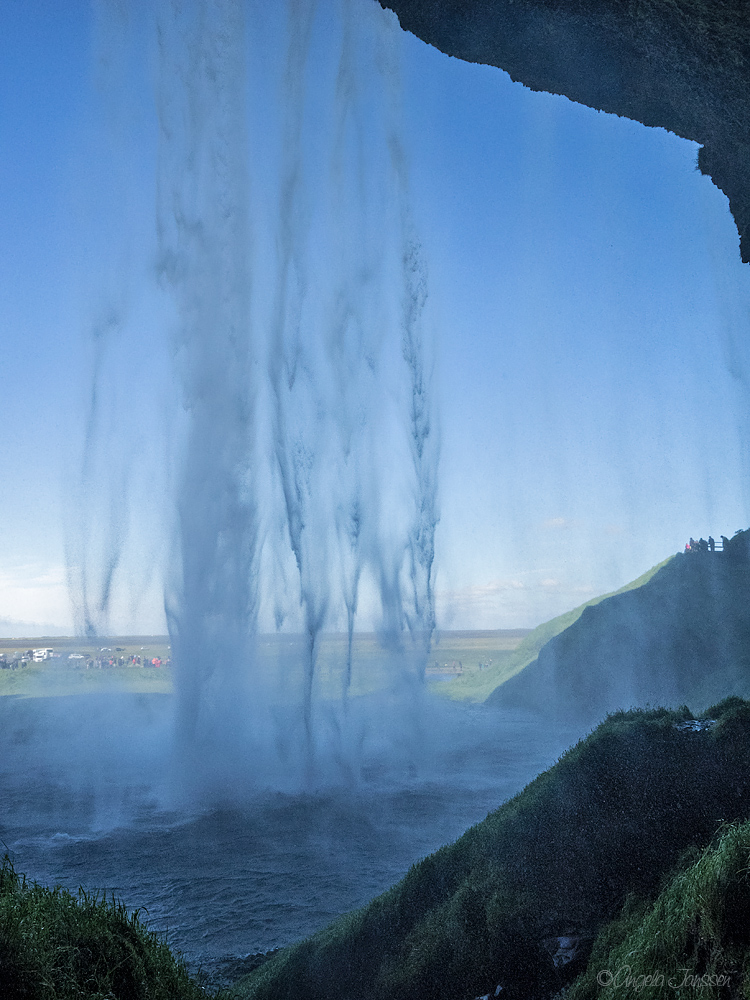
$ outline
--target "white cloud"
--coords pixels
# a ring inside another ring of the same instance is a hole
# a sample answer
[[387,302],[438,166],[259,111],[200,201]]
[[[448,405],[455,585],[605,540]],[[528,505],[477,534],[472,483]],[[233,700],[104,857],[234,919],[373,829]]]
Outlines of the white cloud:
[[[0,568],[0,620],[32,624],[37,623],[56,626],[72,634],[74,629],[73,615],[68,590],[66,568],[63,564],[44,565],[37,562]],[[128,589],[115,588],[110,624],[110,634],[153,634],[165,632],[162,592],[158,581],[154,578],[135,603]]]
[[492,597],[510,590],[524,590],[526,585],[521,580],[515,579],[508,580],[497,580],[484,584],[471,585],[454,591],[444,591],[440,595],[446,599],[473,600],[479,600]]
[[574,522],[563,517],[558,516],[545,520],[542,524],[543,529],[554,530],[568,529],[573,526]]
[[436,594],[436,609],[439,629],[492,629],[533,627],[568,611],[602,592],[589,583],[567,577],[551,566],[502,579],[497,579],[448,590],[438,590]]
[[29,622],[42,622],[65,626],[71,623],[70,607],[64,565],[53,565],[27,564],[0,569],[0,617]]

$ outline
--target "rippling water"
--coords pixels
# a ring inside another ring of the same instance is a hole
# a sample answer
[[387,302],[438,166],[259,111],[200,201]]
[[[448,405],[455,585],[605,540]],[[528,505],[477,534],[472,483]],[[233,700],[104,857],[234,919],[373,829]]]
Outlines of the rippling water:
[[430,723],[421,734],[412,763],[372,756],[357,782],[329,783],[313,792],[264,791],[241,801],[207,809],[170,802],[170,771],[164,754],[168,699],[102,696],[91,698],[4,700],[0,710],[0,834],[18,870],[43,883],[112,891],[130,907],[143,907],[151,928],[165,932],[191,963],[218,977],[239,971],[238,959],[287,944],[320,928],[337,915],[362,904],[397,881],[415,861],[451,841],[524,786],[578,737],[572,730],[541,729],[531,720],[489,710],[440,702],[431,707]]

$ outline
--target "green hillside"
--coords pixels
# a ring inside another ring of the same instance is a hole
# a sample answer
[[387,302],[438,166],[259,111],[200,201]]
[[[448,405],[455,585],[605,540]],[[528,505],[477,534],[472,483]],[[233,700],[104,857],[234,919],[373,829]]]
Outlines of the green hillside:
[[52,889],[28,881],[17,874],[7,856],[0,864],[0,996],[5,1000],[173,1000],[197,1000],[219,996],[215,991],[208,991],[189,974],[183,961],[172,953],[161,937],[148,930],[137,912],[129,913],[123,905],[105,895],[88,895],[80,889],[76,896],[59,887]]
[[690,704],[697,710],[730,695],[750,696],[750,561],[740,547],[748,533],[737,536],[737,549],[714,553],[682,553],[665,562],[643,584],[585,607],[575,621],[544,644],[535,659],[491,694],[487,703],[555,714],[593,724],[609,712],[634,706]]
[[574,609],[539,626],[526,636],[513,652],[500,662],[486,669],[465,674],[448,683],[432,686],[435,692],[457,700],[482,702],[499,686],[523,670],[536,659],[541,649],[548,641],[574,624],[586,609],[596,605],[609,598],[641,587],[648,583],[656,573],[669,563],[673,557],[669,557],[633,581],[616,591],[596,597]]
[[713,845],[676,873],[652,905],[637,897],[628,899],[621,915],[598,934],[586,972],[566,995],[566,1000],[591,1000],[599,996],[619,998],[638,994],[646,1000],[656,1000],[668,994],[683,995],[747,997],[750,991],[750,823],[730,825]]
[[620,917],[628,898],[642,901],[639,913],[657,897],[666,877],[685,863],[686,851],[705,851],[722,823],[750,818],[750,704],[734,699],[713,708],[714,725],[690,727],[688,710],[621,713],[610,718],[523,791],[451,844],[414,866],[399,884],[357,912],[344,916],[313,937],[282,951],[236,987],[239,996],[256,1000],[283,1000],[302,996],[309,1000],[405,1000],[466,1000],[502,987],[503,998],[552,997],[584,973],[596,936]]

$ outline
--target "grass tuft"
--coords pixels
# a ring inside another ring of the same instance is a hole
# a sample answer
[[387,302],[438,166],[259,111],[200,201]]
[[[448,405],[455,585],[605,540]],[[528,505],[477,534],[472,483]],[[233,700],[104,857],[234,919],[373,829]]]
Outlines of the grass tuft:
[[598,936],[586,971],[567,993],[567,1000],[588,1000],[602,996],[614,998],[638,993],[643,999],[698,994],[707,1000],[727,996],[747,996],[750,985],[750,822],[723,828],[716,843],[705,850],[695,861],[676,874],[650,907],[638,900],[631,900],[618,919],[606,926]]
[[80,888],[77,897],[59,886],[51,889],[29,881],[17,873],[6,854],[0,869],[0,996],[5,1000],[181,1000],[206,998],[206,991],[189,974],[183,961],[172,953],[166,943],[142,923],[138,911],[131,912],[120,902],[103,894],[88,894]]

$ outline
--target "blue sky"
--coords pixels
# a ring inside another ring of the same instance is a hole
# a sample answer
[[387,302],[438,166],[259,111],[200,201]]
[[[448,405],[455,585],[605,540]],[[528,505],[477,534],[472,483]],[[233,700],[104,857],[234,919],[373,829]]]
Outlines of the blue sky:
[[[675,136],[572,104],[566,98],[531,93],[495,68],[465,65],[403,34],[401,94],[414,217],[430,276],[425,324],[434,337],[442,448],[436,572],[439,625],[458,628],[530,626],[628,580],[683,546],[689,535],[727,534],[747,525],[747,326],[750,315],[750,268],[742,265],[727,199],[695,169],[697,146]],[[66,546],[77,529],[77,496],[92,370],[99,363],[107,402],[97,467],[112,482],[125,465],[131,552],[114,622],[126,630],[160,629],[169,431],[176,408],[164,331],[171,313],[154,282],[156,135],[153,40],[143,19],[98,18],[89,5],[0,0],[0,343],[5,390],[0,448],[0,617],[67,624],[71,620],[65,580]],[[280,37],[261,3],[250,3],[250,84],[250,140],[261,146],[279,72],[274,43]],[[257,156],[252,178],[259,215],[271,212],[269,159]],[[324,62],[326,24],[336,5],[320,4],[318,44]],[[97,342],[92,333],[115,316],[119,334]],[[327,69],[320,66],[308,85],[322,88]]]

